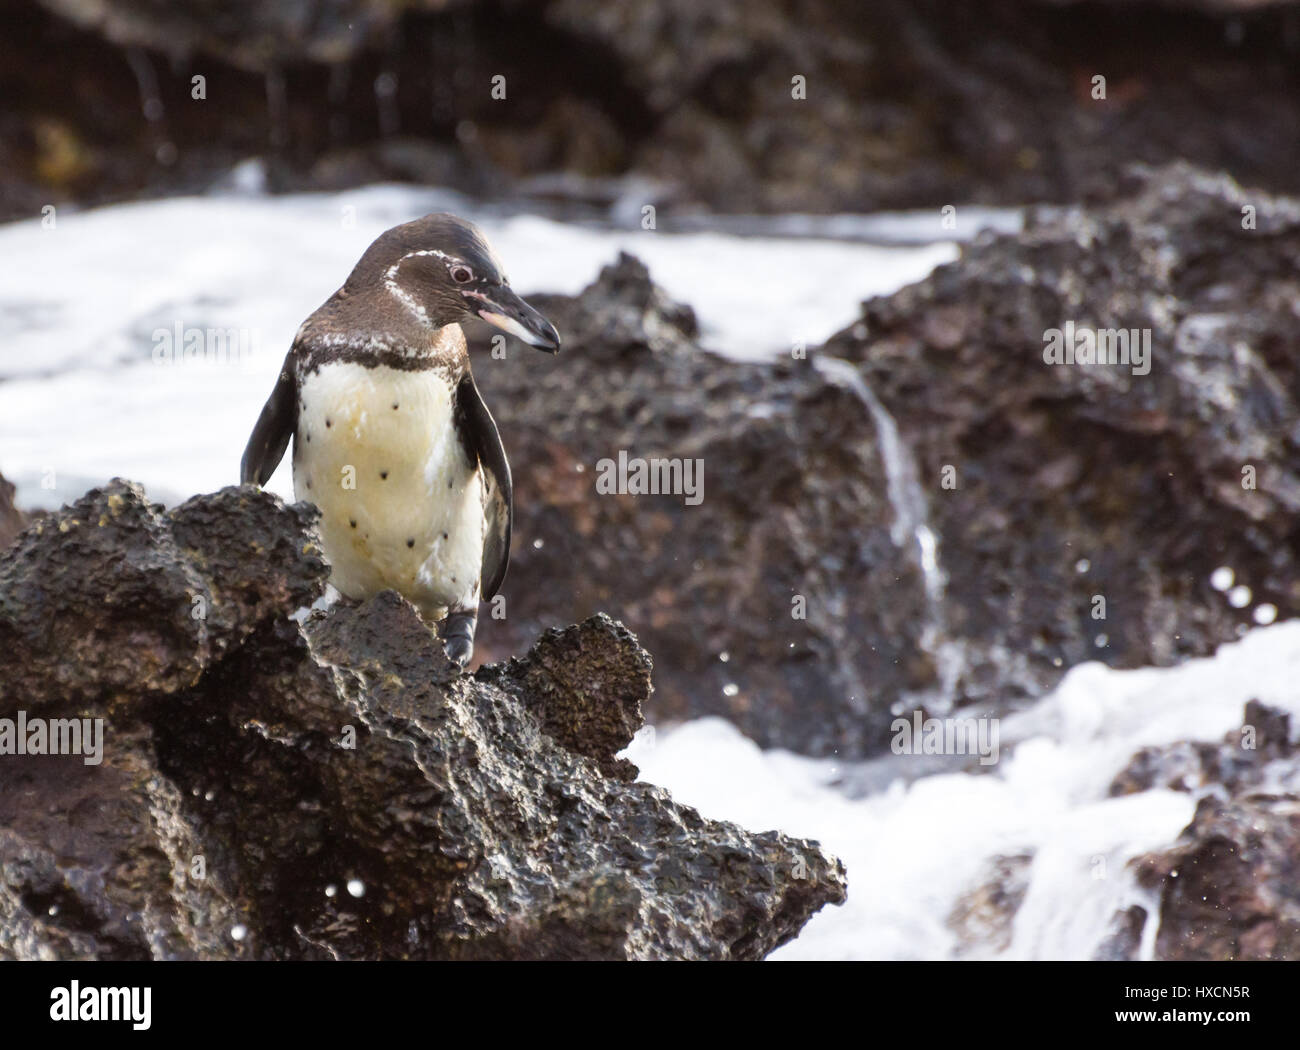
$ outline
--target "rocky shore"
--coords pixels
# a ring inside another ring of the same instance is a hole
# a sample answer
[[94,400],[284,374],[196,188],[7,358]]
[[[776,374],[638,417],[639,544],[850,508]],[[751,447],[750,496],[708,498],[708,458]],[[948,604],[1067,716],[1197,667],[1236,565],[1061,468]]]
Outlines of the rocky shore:
[[[780,348],[770,361],[736,361],[706,350],[690,304],[671,301],[638,259],[620,256],[579,296],[529,295],[565,335],[564,368],[514,347],[502,362],[479,340],[473,366],[509,449],[516,482],[516,545],[500,619],[484,608],[476,675],[456,678],[408,606],[392,598],[289,618],[318,599],[326,576],[306,510],[248,490],[225,490],[165,511],[118,482],[29,525],[0,560],[0,717],[103,717],[107,741],[102,765],[34,758],[1,763],[0,953],[21,957],[760,957],[790,938],[821,905],[844,899],[844,872],[812,844],[705,820],[643,783],[619,756],[638,726],[720,714],[762,746],[851,760],[881,755],[899,712],[1011,714],[1051,689],[1070,668],[1095,659],[1117,668],[1174,665],[1275,620],[1293,619],[1300,604],[1300,400],[1295,304],[1300,301],[1300,203],[1183,164],[1130,171],[1091,204],[1030,210],[1022,234],[979,236],[922,282],[862,304],[860,316],[821,346]],[[1257,704],[1223,745],[1195,741],[1137,754],[1111,791],[1189,790],[1201,801],[1182,838],[1134,867],[1151,900],[1115,916],[1103,956],[1133,958],[1159,909],[1158,958],[1295,958],[1296,758],[1285,714]],[[1007,943],[1034,858],[1008,852],[948,918],[970,946]],[[599,490],[599,464],[625,457],[702,463],[702,499]],[[1050,359],[1053,332],[1125,332],[1133,358],[1099,365]],[[0,531],[24,525],[0,485]]]
[[[795,935],[816,910],[846,897],[844,868],[811,843],[707,820],[636,777],[635,767],[618,755],[642,723],[641,707],[650,694],[651,659],[625,627],[602,615],[544,634],[524,655],[467,677],[457,673],[411,606],[389,592],[365,604],[308,613],[327,577],[309,510],[247,487],[197,497],[169,512],[149,503],[138,486],[118,481],[35,523],[0,557],[0,747],[24,727],[23,750],[0,761],[0,957],[27,959],[524,959],[759,959]],[[50,756],[54,734],[76,753]]]

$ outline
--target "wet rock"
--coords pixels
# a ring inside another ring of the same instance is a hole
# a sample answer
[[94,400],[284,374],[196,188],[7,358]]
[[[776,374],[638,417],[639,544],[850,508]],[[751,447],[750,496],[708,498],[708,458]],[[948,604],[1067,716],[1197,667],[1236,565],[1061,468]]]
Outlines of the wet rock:
[[[565,335],[560,358],[514,353],[503,362],[478,345],[476,376],[499,420],[516,474],[517,537],[503,620],[488,621],[482,643],[499,657],[527,645],[545,625],[611,608],[659,654],[653,720],[721,713],[762,744],[851,757],[882,749],[898,706],[985,703],[1003,711],[1052,687],[1068,667],[1093,658],[1118,667],[1166,665],[1211,651],[1260,618],[1292,616],[1300,605],[1300,488],[1294,302],[1300,295],[1300,207],[1182,167],[1133,174],[1124,202],[1039,217],[1022,237],[983,238],[921,283],[864,305],[863,317],[804,360],[741,364],[699,350],[685,310],[669,303],[637,262],[624,257],[579,296],[538,298]],[[1045,364],[1044,334],[1071,324],[1150,331],[1150,368]],[[704,498],[598,493],[599,464],[620,458],[702,460]],[[802,598],[808,619],[791,615]],[[1247,205],[1256,227],[1242,229]]]
[[0,474],[0,548],[6,547],[26,524],[26,517],[14,504],[15,486]]
[[63,513],[39,519],[0,559],[0,651],[6,654],[5,674],[0,677],[0,699],[55,706],[88,701],[112,691],[139,696],[174,693],[191,685],[233,646],[237,646],[262,622],[309,603],[320,590],[328,569],[308,530],[316,511],[302,504],[286,509],[267,493],[233,489],[185,503],[169,514],[147,501],[138,485],[116,482],[106,488],[93,490]]
[[[1242,728],[1228,733],[1220,744],[1177,744],[1143,750],[1112,787],[1112,793],[1159,788],[1192,791],[1201,796],[1192,821],[1172,847],[1137,858],[1131,865],[1141,886],[1158,894],[1159,930],[1155,944],[1156,958],[1201,960],[1295,958],[1300,951],[1300,909],[1294,859],[1300,852],[1300,747],[1290,741],[1288,713],[1252,701],[1246,705]],[[1112,949],[1129,959],[1134,955],[1143,923],[1119,914],[1114,924],[1119,932],[1136,927],[1134,936],[1113,938]]]
[[1241,730],[1230,733],[1219,743],[1181,741],[1167,746],[1142,748],[1115,778],[1108,793],[1113,797],[1153,789],[1162,789],[1199,793],[1216,785],[1233,793],[1260,788],[1267,779],[1272,786],[1291,779],[1300,786],[1300,750],[1290,745],[1290,716],[1285,712],[1251,700],[1246,706]]
[[1148,911],[1140,905],[1132,905],[1117,913],[1112,919],[1106,935],[1093,954],[1094,961],[1130,961],[1138,958],[1141,944],[1142,935],[1148,920]]
[[14,958],[760,958],[794,935],[818,907],[845,899],[844,869],[811,843],[704,819],[654,786],[635,781],[636,769],[618,755],[638,728],[650,685],[650,658],[626,629],[603,615],[546,634],[522,657],[466,677],[451,665],[412,607],[394,594],[306,615],[326,579],[308,509],[246,487],[200,496],[166,514],[132,484],[116,482],[40,522],[0,557],[0,718],[103,719],[98,763],[93,755],[0,755],[0,956]]
[[[639,261],[624,255],[578,297],[530,296],[563,332],[564,351],[556,358],[513,347],[504,361],[493,357],[485,335],[473,349],[476,379],[495,415],[510,456],[515,486],[515,540],[503,607],[483,618],[477,647],[486,660],[523,650],[546,626],[607,610],[628,624],[656,655],[656,690],[649,711],[654,722],[712,714],[726,716],[764,746],[789,746],[821,753],[864,753],[887,746],[891,704],[935,683],[933,659],[919,639],[928,614],[920,567],[894,540],[895,516],[874,422],[853,386],[800,360],[774,364],[734,362],[698,348],[693,312],[664,295]],[[661,494],[603,490],[602,476],[616,488],[619,459],[700,461],[702,490]]]
[[1300,848],[1300,794],[1254,794],[1228,800],[1211,797],[1202,798],[1192,822],[1172,849],[1137,861],[1138,882],[1160,892],[1160,926],[1155,946],[1156,958],[1178,960],[1288,959],[1300,958],[1300,907],[1297,903],[1295,858]]
[[954,904],[947,923],[957,936],[957,957],[992,955],[1011,947],[1015,917],[1027,894],[1033,859],[1032,854],[1016,854],[1007,856],[1001,855],[990,858],[975,887],[962,895]]
[[[1300,164],[1300,92],[1295,91],[1296,3],[1202,0],[1183,3],[894,0],[848,10],[837,0],[693,3],[689,0],[613,5],[597,0],[529,0],[502,6],[468,0],[195,3],[179,6],[131,0],[42,0],[42,6],[0,1],[0,61],[20,102],[0,123],[5,216],[31,215],[51,201],[113,198],[155,189],[192,190],[249,154],[276,158],[274,188],[326,185],[402,170],[419,179],[492,170],[519,179],[561,173],[590,177],[629,175],[670,184],[661,201],[722,211],[854,211],[906,207],[935,208],[947,203],[1069,201],[1114,194],[1124,164],[1185,158],[1280,191],[1295,192]],[[385,139],[414,135],[459,154],[465,163],[381,156]],[[194,75],[206,76],[219,107],[191,97]],[[504,100],[489,95],[496,74],[510,86]],[[495,195],[501,181],[486,177],[476,191]],[[76,56],[70,65],[46,60],[50,54]]]
[[[1300,385],[1293,305],[1300,292],[1300,206],[1180,166],[1135,174],[1130,198],[1110,205],[1040,217],[1019,237],[984,238],[964,249],[961,259],[895,295],[865,303],[861,321],[828,341],[824,353],[851,361],[897,422],[903,442],[912,451],[945,582],[942,620],[963,661],[955,693],[960,700],[1038,695],[1072,664],[1095,658],[1117,667],[1169,664],[1210,651],[1251,624],[1300,611],[1300,473]],[[1069,326],[1150,333],[1149,373],[1131,364],[1091,365],[1047,364],[1044,355],[1049,333]]]

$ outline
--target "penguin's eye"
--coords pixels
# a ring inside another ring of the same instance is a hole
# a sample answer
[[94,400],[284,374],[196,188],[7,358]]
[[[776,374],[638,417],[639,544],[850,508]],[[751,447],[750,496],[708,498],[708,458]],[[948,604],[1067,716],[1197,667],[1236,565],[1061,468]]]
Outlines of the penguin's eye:
[[453,280],[458,283],[467,283],[473,279],[473,274],[470,268],[461,264],[456,264],[450,270],[450,274]]

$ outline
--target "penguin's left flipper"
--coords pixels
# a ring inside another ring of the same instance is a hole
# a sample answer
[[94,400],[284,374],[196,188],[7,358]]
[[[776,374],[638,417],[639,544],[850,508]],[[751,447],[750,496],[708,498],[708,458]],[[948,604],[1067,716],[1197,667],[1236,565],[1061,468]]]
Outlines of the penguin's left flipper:
[[292,349],[283,364],[275,386],[255,425],[243,455],[240,476],[241,484],[253,483],[260,486],[265,485],[279,464],[295,430],[297,417],[295,373]]

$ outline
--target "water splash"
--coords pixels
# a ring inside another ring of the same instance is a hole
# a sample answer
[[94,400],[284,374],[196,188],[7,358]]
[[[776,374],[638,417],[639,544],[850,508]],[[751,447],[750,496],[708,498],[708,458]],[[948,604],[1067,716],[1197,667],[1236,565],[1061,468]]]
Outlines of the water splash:
[[819,355],[814,358],[814,365],[827,379],[851,391],[867,408],[877,435],[887,480],[888,496],[895,515],[890,537],[897,547],[904,550],[910,540],[915,546],[913,555],[922,573],[927,596],[932,606],[940,611],[947,582],[938,560],[938,541],[928,522],[928,509],[915,460],[900,434],[897,423],[856,368],[844,360]]
[[387,138],[395,136],[400,129],[400,116],[397,102],[398,80],[396,72],[384,70],[375,79],[373,87],[378,113],[378,119],[381,137]]
[[165,118],[165,109],[161,98],[156,74],[146,52],[138,46],[126,49],[126,59],[136,80],[140,97],[142,113],[150,124],[159,124]]
[[907,552],[921,572],[927,603],[927,616],[920,633],[920,646],[934,661],[938,683],[936,690],[916,698],[917,703],[927,703],[939,711],[952,707],[958,681],[965,663],[964,646],[950,636],[947,627],[945,605],[947,577],[941,566],[938,540],[929,523],[928,504],[921,485],[919,468],[894,419],[856,367],[844,360],[817,354],[813,359],[814,366],[829,380],[852,392],[867,410],[875,430],[886,475],[888,497],[895,514],[890,536],[896,547]]
[[288,143],[288,103],[286,82],[283,72],[277,67],[273,67],[266,72],[265,77],[270,144],[275,149],[282,149]]

